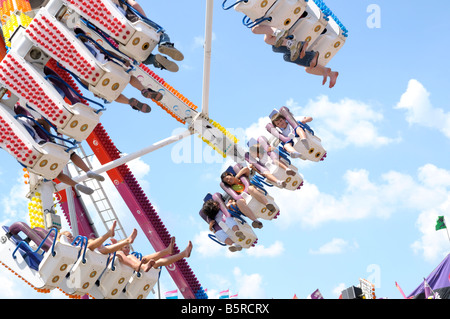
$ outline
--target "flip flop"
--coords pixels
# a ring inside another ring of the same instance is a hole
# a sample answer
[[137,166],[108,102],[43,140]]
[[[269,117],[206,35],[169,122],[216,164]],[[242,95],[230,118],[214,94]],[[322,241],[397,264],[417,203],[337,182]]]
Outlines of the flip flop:
[[163,96],[162,93],[158,92],[155,91],[149,88],[141,90],[141,93],[144,97],[152,99],[156,101],[160,101],[161,100]]
[[144,103],[142,103],[136,99],[135,98],[131,98],[129,101],[129,105],[134,109],[144,113],[150,113],[151,111],[151,107],[148,105]]

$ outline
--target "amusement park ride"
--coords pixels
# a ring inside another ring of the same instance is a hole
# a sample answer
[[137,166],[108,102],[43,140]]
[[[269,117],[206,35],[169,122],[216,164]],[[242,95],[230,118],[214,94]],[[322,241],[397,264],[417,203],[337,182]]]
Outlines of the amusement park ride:
[[[29,211],[30,223],[19,222],[0,228],[0,263],[42,293],[57,288],[73,298],[88,296],[95,298],[146,298],[158,279],[160,269],[153,269],[148,272],[136,272],[118,262],[114,255],[108,256],[86,249],[88,237],[99,235],[77,189],[60,182],[57,178],[61,172],[69,174],[67,167],[74,151],[85,153],[80,143],[86,142],[102,166],[93,172],[99,174],[106,172],[156,252],[169,246],[171,236],[127,165],[132,160],[195,134],[224,157],[230,158],[237,164],[229,170],[237,170],[247,162],[249,153],[238,144],[238,140],[217,122],[209,118],[208,105],[213,5],[213,0],[206,0],[206,19],[204,55],[203,99],[201,110],[143,63],[157,46],[164,31],[162,27],[130,8],[140,19],[131,22],[111,0],[2,0],[0,9],[4,44],[0,42],[0,147],[16,159],[29,178]],[[122,156],[100,122],[104,104],[89,99],[82,95],[79,84],[102,100],[109,102],[116,100],[129,83],[132,76],[136,77],[144,86],[161,93],[162,99],[153,101],[179,122],[188,127],[183,133],[169,137],[132,154]],[[230,5],[223,2],[224,10],[232,8],[245,14],[244,23],[248,28],[259,23],[286,30],[296,39],[309,42],[309,49],[320,52],[319,64],[325,66],[344,45],[348,32],[327,6],[320,0],[239,0]],[[187,261],[183,259],[166,268],[185,299],[201,299],[207,296]],[[91,198],[106,228],[116,221],[118,226],[116,232],[121,237],[126,237],[105,192],[99,183],[83,173],[72,178],[77,183],[94,183],[95,192]],[[312,130],[306,130],[310,148],[306,149],[296,138],[294,148],[304,155],[303,159],[319,162],[325,158],[326,152]],[[286,189],[294,191],[301,187],[302,178],[280,146],[280,158],[296,172],[294,176],[287,176],[274,165],[270,166],[270,172],[286,182]],[[114,52],[116,58],[106,62],[99,62],[82,42],[74,29],[80,29],[107,52]],[[64,237],[58,242],[56,236],[61,227],[61,217],[55,211],[55,203],[59,203],[76,239],[70,243]],[[242,194],[248,205],[259,218],[270,220],[278,216],[279,210],[269,212],[247,194]],[[244,249],[256,245],[257,237],[241,215],[235,218],[246,227],[246,241],[241,244]],[[263,188],[271,182],[263,177],[254,175],[250,181],[276,205],[275,201]],[[47,138],[38,143],[23,120],[47,133]],[[206,196],[220,200],[238,196],[224,186],[225,193]],[[267,130],[275,135],[269,142],[273,147],[286,140],[269,126]],[[296,126],[297,122],[287,108],[279,109],[291,126]],[[35,118],[42,118],[57,134],[53,135]],[[25,114],[17,112],[18,105],[26,110]],[[225,216],[230,213],[221,206]]]

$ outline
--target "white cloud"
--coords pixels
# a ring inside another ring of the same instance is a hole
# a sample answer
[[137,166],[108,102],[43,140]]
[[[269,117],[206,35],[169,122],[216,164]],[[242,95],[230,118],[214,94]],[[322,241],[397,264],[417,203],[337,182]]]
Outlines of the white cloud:
[[319,249],[315,250],[310,250],[311,255],[312,254],[340,254],[344,252],[349,249],[354,249],[358,248],[358,244],[356,242],[352,243],[340,238],[333,238],[331,241],[321,246]]
[[17,283],[18,278],[14,276],[11,272],[7,271],[5,268],[1,267],[0,270],[0,287],[3,287],[0,291],[0,298],[4,299],[17,298],[24,298],[20,289],[16,289],[18,288]]
[[374,109],[372,105],[359,101],[347,98],[343,99],[338,102],[331,102],[328,96],[320,96],[314,100],[310,100],[305,107],[299,107],[296,102],[291,99],[286,102],[286,105],[294,115],[311,116],[314,120],[309,124],[323,142],[327,149],[341,149],[349,146],[364,147],[380,147],[399,141],[399,138],[394,138],[382,136],[377,124],[383,121],[384,118],[382,113]]
[[[450,194],[450,172],[430,164],[418,168],[417,179],[409,175],[393,171],[387,172],[381,176],[381,182],[377,183],[370,180],[368,171],[363,169],[348,170],[343,176],[342,193],[337,196],[321,192],[319,187],[305,180],[303,187],[294,193],[276,189],[271,190],[271,194],[275,199],[281,211],[277,224],[284,228],[299,224],[303,227],[308,228],[318,227],[331,221],[341,222],[371,218],[377,218],[388,219],[392,214],[406,211],[414,211],[421,212],[442,204]],[[433,180],[437,173],[441,177]]]
[[247,250],[247,254],[250,256],[255,257],[276,257],[281,255],[284,251],[284,247],[283,243],[279,241],[275,241],[271,246],[267,247],[267,248],[260,244],[258,244],[254,247],[251,248]]
[[[316,135],[320,138],[325,149],[329,150],[336,149],[342,149],[349,146],[364,147],[381,147],[393,143],[398,143],[401,139],[382,136],[377,125],[382,122],[384,118],[382,113],[375,110],[373,106],[366,103],[347,98],[337,102],[331,102],[327,96],[320,96],[314,100],[310,100],[305,107],[299,106],[293,99],[289,99],[285,104],[299,121],[304,116],[309,116],[313,117],[313,121],[308,124],[314,131]],[[245,129],[245,142],[252,138],[256,138],[260,136],[266,136],[269,140],[273,136],[264,128],[269,122],[268,113],[267,116],[262,117]],[[302,162],[302,166],[306,165],[310,162]]]
[[411,245],[412,248],[415,253],[422,253],[425,259],[430,262],[436,262],[448,254],[449,237],[446,229],[436,231],[435,228],[438,216],[444,216],[447,226],[450,227],[450,214],[448,213],[450,210],[450,194],[444,203],[434,208],[427,209],[420,214],[416,222],[417,227],[421,233],[421,237]]
[[397,109],[402,109],[406,110],[406,120],[410,125],[417,124],[422,126],[439,130],[448,138],[450,138],[450,112],[446,112],[442,109],[433,107],[430,98],[430,94],[422,84],[417,80],[413,79],[410,80],[406,91],[401,97],[399,103],[394,107]]
[[345,289],[348,287],[344,284],[346,283],[341,283],[339,284],[332,290],[332,294],[337,297],[339,297],[344,289]]
[[[203,47],[205,42],[205,37],[203,36],[196,36],[195,38],[194,36],[193,47],[194,48]],[[212,41],[215,41],[216,39],[216,35],[213,31],[212,33]]]
[[237,284],[238,297],[241,299],[261,299],[265,298],[265,292],[262,286],[263,282],[263,278],[260,274],[256,273],[248,275],[242,273],[241,268],[235,267],[233,271],[234,276]]
[[[203,257],[207,257],[208,258],[218,256],[229,250],[228,249],[216,243],[212,240],[207,237],[211,232],[206,230],[199,233],[195,235],[193,240],[194,250]],[[208,227],[206,223],[205,222],[205,226]]]
[[7,219],[2,221],[2,225],[9,225],[17,221],[22,221],[27,218],[28,212],[27,205],[29,201],[25,196],[29,190],[29,186],[24,183],[23,171],[20,171],[19,176],[16,180],[14,185],[13,183],[8,194],[2,196],[1,201],[2,205],[3,217],[7,216]]

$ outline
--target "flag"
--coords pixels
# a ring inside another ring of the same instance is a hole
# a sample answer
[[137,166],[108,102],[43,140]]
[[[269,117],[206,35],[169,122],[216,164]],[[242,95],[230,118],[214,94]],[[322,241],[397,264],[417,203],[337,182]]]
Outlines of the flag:
[[320,289],[316,289],[313,293],[308,296],[307,299],[324,299],[320,291],[318,290]]
[[238,297],[238,293],[234,294],[236,295],[232,295],[231,294],[230,299],[237,299]]
[[441,299],[439,293],[434,292],[430,285],[428,283],[424,277],[424,287],[425,299]]
[[425,298],[428,299],[434,299],[434,293],[432,289],[426,281],[424,277],[424,288]]
[[167,291],[165,294],[165,298],[168,299],[178,299],[178,291],[176,290],[172,290],[174,291]]
[[229,299],[229,289],[227,290],[221,291],[219,294],[219,299]]
[[444,216],[438,216],[438,218],[435,229],[437,230],[435,231],[447,228],[444,220]]
[[400,292],[404,298],[404,299],[408,299],[405,294],[401,288],[396,281],[395,284],[397,288]]

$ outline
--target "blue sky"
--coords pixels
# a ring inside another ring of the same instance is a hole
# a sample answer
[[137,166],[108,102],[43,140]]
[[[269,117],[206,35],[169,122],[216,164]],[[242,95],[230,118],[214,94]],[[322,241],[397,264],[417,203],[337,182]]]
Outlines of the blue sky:
[[[445,232],[434,229],[437,217],[443,215],[450,221],[450,183],[449,150],[450,142],[449,79],[446,73],[450,68],[447,56],[450,46],[443,31],[450,29],[446,14],[450,8],[450,3],[434,1],[426,3],[432,14],[426,13],[422,1],[347,1],[327,0],[327,4],[350,31],[347,43],[328,65],[341,73],[333,90],[321,85],[321,79],[307,74],[294,64],[287,63],[264,43],[262,36],[253,35],[241,22],[243,15],[233,10],[224,11],[217,0],[214,9],[210,99],[210,117],[237,135],[243,147],[247,138],[262,132],[272,109],[286,105],[298,116],[309,115],[314,118],[311,126],[328,152],[326,160],[317,164],[294,160],[305,180],[305,185],[297,192],[269,191],[282,210],[278,220],[264,223],[263,230],[255,230],[259,238],[257,247],[233,254],[207,238],[208,226],[198,215],[205,194],[220,191],[219,176],[228,164],[197,137],[187,139],[172,147],[166,147],[129,164],[172,235],[176,236],[179,248],[192,239],[195,249],[188,262],[204,288],[208,289],[211,298],[217,298],[220,291],[227,289],[243,298],[305,298],[318,288],[326,299],[336,299],[344,288],[357,284],[360,277],[375,283],[377,297],[402,298],[395,285],[396,280],[407,294],[416,288],[449,251],[450,243]],[[185,56],[178,73],[155,71],[201,109],[205,2],[166,0],[141,2],[148,16],[163,26]],[[121,152],[131,153],[171,135],[185,128],[154,104],[152,114],[139,114],[126,107],[112,103],[100,120]],[[26,218],[25,188],[20,166],[4,152],[0,152],[0,224],[7,225]],[[37,294],[20,280],[2,268],[0,272],[1,298],[63,298],[58,292],[45,295]],[[128,233],[136,225],[123,203],[114,201],[121,220]],[[370,28],[367,23],[369,6],[375,4],[380,10],[380,27]],[[139,236],[134,248],[141,253],[153,250],[143,236]],[[164,271],[161,282],[162,292],[177,288]],[[192,155],[179,159],[180,150],[192,149]],[[129,87],[125,92],[128,96],[138,96],[139,92]],[[114,197],[114,190],[109,181],[103,184]],[[201,161],[195,161],[193,151],[202,152]]]

